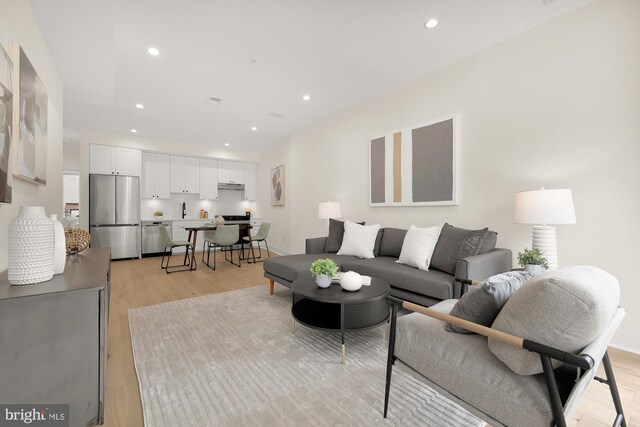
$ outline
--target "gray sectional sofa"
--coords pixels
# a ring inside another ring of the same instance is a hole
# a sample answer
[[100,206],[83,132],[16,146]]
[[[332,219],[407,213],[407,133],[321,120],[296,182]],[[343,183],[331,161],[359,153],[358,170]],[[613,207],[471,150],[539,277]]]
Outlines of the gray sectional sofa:
[[[311,275],[309,269],[312,262],[320,258],[329,258],[334,260],[342,271],[351,271],[385,280],[391,287],[391,295],[420,305],[429,306],[444,300],[461,297],[462,284],[455,279],[467,279],[482,280],[512,268],[512,255],[511,250],[496,248],[497,233],[487,230],[463,230],[445,224],[434,253],[429,271],[425,271],[395,262],[399,258],[406,230],[394,228],[382,228],[378,234],[374,250],[375,258],[363,259],[352,256],[337,255],[335,236],[331,227],[329,239],[325,237],[306,239],[306,254],[289,255],[269,259],[264,261],[264,276],[270,280],[270,293],[273,293],[274,282],[289,287],[297,278]],[[470,251],[478,254],[467,256],[460,255],[469,252],[469,245],[476,247]],[[343,239],[340,233],[338,244]]]

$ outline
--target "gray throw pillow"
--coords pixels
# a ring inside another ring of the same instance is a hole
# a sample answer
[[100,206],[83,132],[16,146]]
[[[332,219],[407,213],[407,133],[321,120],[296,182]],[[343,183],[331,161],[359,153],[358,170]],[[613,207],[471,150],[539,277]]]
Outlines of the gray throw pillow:
[[[528,280],[533,276],[527,271],[513,271],[495,275],[475,286],[471,286],[468,292],[464,294],[451,310],[450,315],[485,326],[490,327],[510,297]],[[473,333],[465,329],[447,323],[445,327],[447,331],[459,333]]]
[[[333,219],[329,219],[329,233],[327,239],[325,243],[324,252],[327,253],[337,253],[341,247],[344,234],[344,222],[339,220]],[[360,225],[365,225],[365,222],[359,222]]]
[[458,260],[478,254],[482,245],[483,238],[488,233],[488,228],[477,230],[468,230],[455,227],[445,223],[442,229],[432,257],[430,266],[438,270],[454,275]]
[[493,251],[496,247],[497,243],[497,239],[498,233],[489,229],[482,240],[482,243],[478,254],[482,254],[487,253]]
[[402,229],[386,227],[384,231],[379,252],[380,256],[392,257],[399,258],[402,248],[407,229]]

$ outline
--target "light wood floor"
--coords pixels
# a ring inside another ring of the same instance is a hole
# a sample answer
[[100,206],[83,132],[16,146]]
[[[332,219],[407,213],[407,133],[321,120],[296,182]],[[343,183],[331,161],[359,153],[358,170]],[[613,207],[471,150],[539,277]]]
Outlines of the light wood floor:
[[[126,427],[144,426],[137,379],[133,361],[127,309],[259,285],[263,285],[267,295],[267,281],[262,275],[262,264],[250,265],[243,263],[241,269],[226,263],[219,258],[218,270],[214,271],[200,264],[195,272],[184,272],[167,275],[159,268],[160,258],[148,258],[130,261],[117,261],[112,263],[112,278],[110,319],[108,337],[108,354],[106,378],[105,427],[121,426]],[[629,426],[640,427],[640,356],[618,350],[611,349],[610,353]],[[593,426],[610,426],[615,414],[607,387],[593,381],[585,399],[577,411],[570,425],[582,427]]]

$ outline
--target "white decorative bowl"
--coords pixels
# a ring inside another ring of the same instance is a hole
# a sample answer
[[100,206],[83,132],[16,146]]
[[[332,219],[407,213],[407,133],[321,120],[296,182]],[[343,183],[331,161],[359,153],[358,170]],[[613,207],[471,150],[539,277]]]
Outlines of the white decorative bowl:
[[353,271],[343,272],[340,278],[340,285],[344,290],[349,291],[355,291],[359,290],[362,286],[362,279],[361,275]]

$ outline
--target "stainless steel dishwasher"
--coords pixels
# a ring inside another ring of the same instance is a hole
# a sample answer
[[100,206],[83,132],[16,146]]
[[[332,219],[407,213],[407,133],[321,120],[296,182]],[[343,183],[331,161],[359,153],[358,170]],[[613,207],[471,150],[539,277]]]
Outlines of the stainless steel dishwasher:
[[162,255],[164,250],[160,229],[161,225],[165,226],[170,237],[172,236],[172,221],[142,221],[141,234],[142,232],[142,256],[145,257]]

